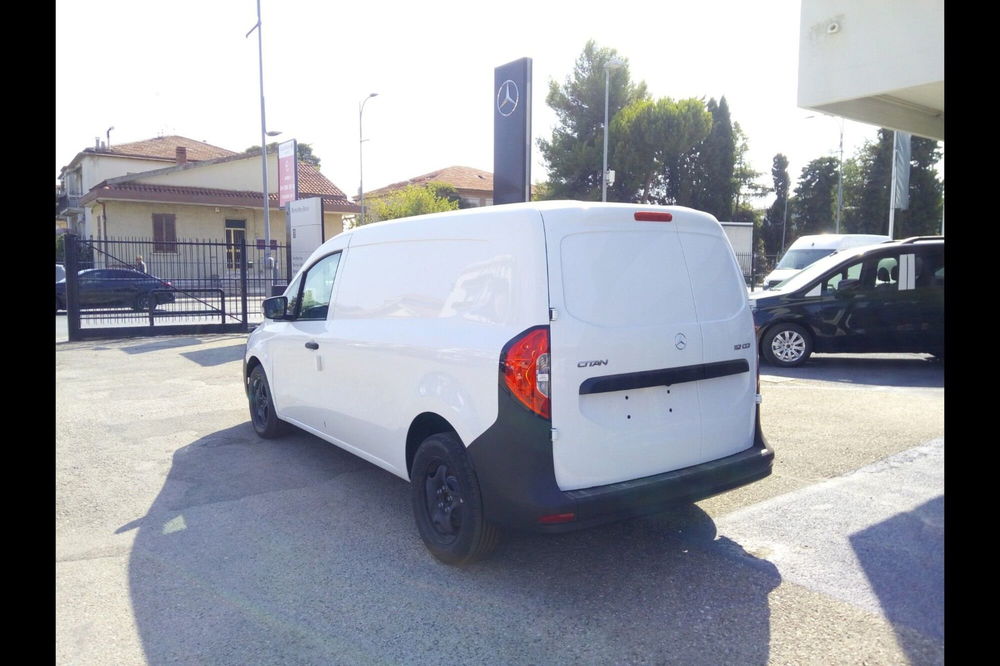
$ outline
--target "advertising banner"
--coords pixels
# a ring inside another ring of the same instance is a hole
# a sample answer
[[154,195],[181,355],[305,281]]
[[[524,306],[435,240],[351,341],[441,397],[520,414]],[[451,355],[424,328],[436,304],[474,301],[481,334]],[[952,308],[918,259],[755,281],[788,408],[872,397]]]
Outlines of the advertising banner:
[[278,144],[278,184],[279,206],[282,207],[296,200],[298,195],[297,170],[296,158],[297,154],[297,143],[295,139]]

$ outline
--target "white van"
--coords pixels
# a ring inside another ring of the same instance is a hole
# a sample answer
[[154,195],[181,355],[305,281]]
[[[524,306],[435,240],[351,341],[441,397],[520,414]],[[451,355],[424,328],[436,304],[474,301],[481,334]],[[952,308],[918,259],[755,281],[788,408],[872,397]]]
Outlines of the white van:
[[447,563],[467,563],[490,553],[503,527],[562,532],[663,510],[673,503],[695,501],[768,476],[774,459],[760,429],[758,363],[747,290],[732,250],[716,218],[687,208],[563,201],[484,207],[372,224],[332,237],[313,253],[282,296],[264,300],[265,321],[249,335],[243,371],[254,430],[262,437],[274,437],[290,423],[409,481],[417,527],[431,553]]
[[766,276],[763,282],[763,289],[770,289],[816,261],[835,252],[858,246],[875,244],[890,240],[890,236],[865,234],[821,234],[802,236],[791,244],[773,271]]

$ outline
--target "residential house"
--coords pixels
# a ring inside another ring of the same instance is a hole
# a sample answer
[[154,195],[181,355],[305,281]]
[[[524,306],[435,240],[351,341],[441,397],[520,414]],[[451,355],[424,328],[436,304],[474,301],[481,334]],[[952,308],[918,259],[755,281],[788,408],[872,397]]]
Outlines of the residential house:
[[[106,178],[95,184],[79,198],[77,205],[84,213],[83,234],[96,240],[131,238],[152,239],[154,250],[145,258],[151,272],[178,271],[178,241],[195,239],[228,243],[228,269],[236,269],[237,248],[246,242],[262,248],[265,240],[263,198],[260,188],[262,180],[261,156],[232,152],[214,157],[202,150],[194,152],[200,159],[189,159],[190,140],[172,136],[174,153],[170,161],[158,156],[152,161],[135,161],[141,167],[157,167]],[[328,239],[344,230],[344,218],[359,212],[359,207],[312,165],[298,161],[298,199],[322,198],[324,235]],[[268,150],[268,173],[270,238],[272,245],[286,242],[286,211],[278,206],[278,162],[276,148]],[[116,148],[131,150],[133,155],[148,146],[160,148],[169,144],[158,139]],[[82,153],[71,166],[85,166],[90,158],[109,157],[98,150]],[[67,168],[63,170],[64,182],[87,184],[87,180],[73,181],[88,172]]]
[[451,166],[399,182],[368,192],[364,193],[366,199],[373,199],[387,196],[393,192],[411,185],[425,185],[432,182],[443,183],[455,187],[462,201],[462,208],[486,206],[493,205],[493,173],[465,166]]
[[107,179],[142,172],[157,170],[176,162],[177,147],[184,148],[187,160],[192,163],[236,155],[236,152],[180,136],[167,136],[143,141],[123,144],[112,147],[96,139],[94,148],[87,148],[77,154],[70,163],[60,170],[56,213],[57,227],[84,236],[96,236],[96,221],[89,210],[81,206],[81,199],[97,184]]

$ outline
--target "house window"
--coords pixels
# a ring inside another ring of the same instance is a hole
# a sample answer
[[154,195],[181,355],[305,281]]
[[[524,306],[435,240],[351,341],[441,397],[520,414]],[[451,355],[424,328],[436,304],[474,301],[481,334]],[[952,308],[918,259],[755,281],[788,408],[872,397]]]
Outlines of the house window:
[[153,214],[153,226],[154,252],[169,253],[177,253],[176,236],[175,215],[171,214]]

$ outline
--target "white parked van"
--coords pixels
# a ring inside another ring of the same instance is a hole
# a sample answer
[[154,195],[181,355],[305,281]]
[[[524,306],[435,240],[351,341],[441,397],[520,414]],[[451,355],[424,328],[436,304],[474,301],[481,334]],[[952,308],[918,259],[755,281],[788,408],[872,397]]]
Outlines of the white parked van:
[[770,473],[774,455],[762,436],[759,420],[759,389],[753,320],[742,275],[719,223],[710,215],[686,208],[574,202],[542,202],[471,209],[370,224],[331,238],[313,253],[284,294],[264,301],[265,321],[249,335],[243,373],[255,431],[271,438],[291,423],[409,481],[420,536],[435,556],[449,563],[467,563],[490,553],[503,527],[562,532],[662,510],[674,503],[695,501],[763,478]]
[[890,240],[890,236],[865,234],[821,234],[802,236],[791,244],[773,271],[766,276],[763,282],[764,289],[770,289],[816,261],[835,252],[854,247],[875,244]]

